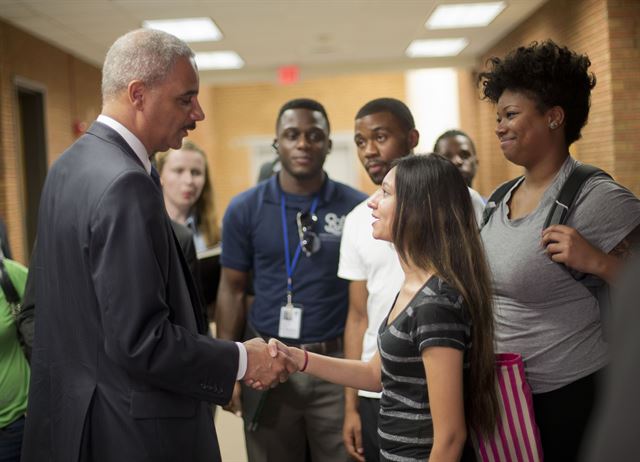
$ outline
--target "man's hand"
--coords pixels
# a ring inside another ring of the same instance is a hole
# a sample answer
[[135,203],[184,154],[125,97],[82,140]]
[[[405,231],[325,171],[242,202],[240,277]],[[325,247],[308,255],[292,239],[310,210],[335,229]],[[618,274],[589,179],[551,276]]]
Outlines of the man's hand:
[[275,387],[279,383],[285,382],[290,374],[298,371],[298,366],[287,352],[269,348],[264,340],[260,338],[255,338],[243,343],[247,351],[247,370],[243,379],[245,384],[259,390]]
[[[344,350],[345,358],[357,360],[361,359],[363,347],[363,341],[369,321],[367,309],[367,303],[369,294],[366,280],[355,280],[349,282],[349,303],[348,314],[344,334]],[[358,410],[358,401],[357,390],[347,387],[345,391],[345,410],[342,435],[346,450],[353,459],[359,462],[364,462],[364,451],[362,441],[362,424]]]
[[223,406],[224,410],[232,413],[241,418],[242,414],[241,391],[241,386],[239,382],[235,382],[234,388],[231,400],[227,405]]
[[364,451],[362,443],[361,420],[357,409],[345,407],[345,411],[343,427],[343,441],[348,454],[355,460],[359,462],[364,462]]

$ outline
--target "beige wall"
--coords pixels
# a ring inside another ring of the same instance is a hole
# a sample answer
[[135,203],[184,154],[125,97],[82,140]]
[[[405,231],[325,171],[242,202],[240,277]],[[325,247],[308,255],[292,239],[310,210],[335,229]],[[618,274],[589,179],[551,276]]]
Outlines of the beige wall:
[[[294,85],[261,84],[226,86],[202,86],[200,99],[207,117],[190,137],[207,151],[216,197],[216,204],[220,218],[231,197],[255,184],[256,178],[250,172],[250,154],[248,148],[241,141],[252,136],[274,137],[276,117],[280,107],[288,100],[299,97],[314,98],[323,104],[329,116],[332,132],[345,131],[352,132],[354,117],[359,108],[369,100],[383,96],[404,99],[404,73],[388,73],[331,77],[303,81]],[[373,185],[362,168],[357,166],[360,177],[360,188],[368,192],[373,192]]]
[[640,195],[640,2],[636,1],[614,0],[609,0],[607,14],[609,22],[610,56],[610,65],[612,78],[611,89],[611,98],[613,102],[613,113],[608,115],[611,119],[613,127],[614,163],[614,170],[616,178],[623,184],[627,186],[638,195]]
[[550,38],[577,51],[588,55],[592,63],[590,70],[597,76],[597,84],[593,92],[589,122],[582,132],[583,138],[572,146],[572,153],[580,160],[597,165],[611,173],[622,184],[640,194],[640,140],[637,135],[640,130],[640,60],[639,39],[640,3],[620,0],[554,0],[547,3],[526,21],[493,47],[480,61],[477,69],[460,72],[460,97],[461,126],[474,137],[480,157],[479,171],[474,186],[486,196],[500,183],[519,174],[520,169],[503,158],[494,134],[495,112],[493,105],[479,100],[474,78],[490,56],[502,56],[517,46]]
[[45,123],[47,151],[49,163],[59,156],[75,139],[72,127],[75,120],[92,121],[100,111],[100,70],[20,30],[0,21],[0,214],[7,224],[14,258],[25,263],[24,217],[22,201],[22,176],[19,155],[17,100],[14,82],[16,78],[26,79],[45,89]]

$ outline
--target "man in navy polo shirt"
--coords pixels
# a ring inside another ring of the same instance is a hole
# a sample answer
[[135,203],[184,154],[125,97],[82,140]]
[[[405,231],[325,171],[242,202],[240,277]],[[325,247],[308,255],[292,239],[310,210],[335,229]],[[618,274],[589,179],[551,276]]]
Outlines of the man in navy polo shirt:
[[[286,343],[324,354],[342,356],[342,340],[348,305],[348,282],[337,277],[340,243],[345,216],[367,196],[349,187],[331,180],[323,170],[325,159],[331,148],[330,127],[325,109],[320,103],[309,99],[294,99],[279,110],[274,143],[282,168],[278,174],[235,197],[227,209],[223,222],[222,270],[217,302],[217,331],[220,338],[237,340],[256,333],[266,338],[275,337]],[[228,410],[243,413],[249,462],[263,461],[298,462],[304,461],[307,443],[313,462],[348,461],[348,456],[343,445],[341,431],[344,408],[343,388],[304,374],[295,374],[287,382],[259,396],[250,388],[237,386]],[[245,302],[250,272],[253,277],[255,298],[246,317]]]

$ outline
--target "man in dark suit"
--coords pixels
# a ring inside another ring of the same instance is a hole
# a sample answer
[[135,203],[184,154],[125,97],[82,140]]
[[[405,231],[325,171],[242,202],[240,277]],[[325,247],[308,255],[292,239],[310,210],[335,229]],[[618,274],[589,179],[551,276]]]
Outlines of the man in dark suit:
[[194,284],[166,213],[157,175],[148,158],[157,151],[181,147],[182,139],[205,116],[197,99],[199,84],[193,53],[180,39],[159,31],[137,30],[120,37],[110,48],[103,67],[103,110],[96,123],[54,163],[47,177],[40,202],[37,246],[32,266],[36,296],[35,334],[32,361],[32,375],[22,461],[87,461],[96,462],[147,461],[220,461],[220,454],[209,403],[228,403],[237,379],[269,386],[283,380],[296,368],[286,356],[271,357],[261,338],[241,343],[217,340],[198,334],[200,305]]

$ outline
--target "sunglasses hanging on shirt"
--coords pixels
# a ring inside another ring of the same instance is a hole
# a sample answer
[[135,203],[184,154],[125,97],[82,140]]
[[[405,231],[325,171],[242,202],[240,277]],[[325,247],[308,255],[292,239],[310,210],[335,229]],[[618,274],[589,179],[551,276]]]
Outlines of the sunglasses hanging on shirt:
[[318,220],[317,216],[309,211],[305,212],[299,211],[296,216],[296,220],[301,247],[307,257],[309,257],[320,250],[321,242],[317,234],[312,231],[313,227]]

